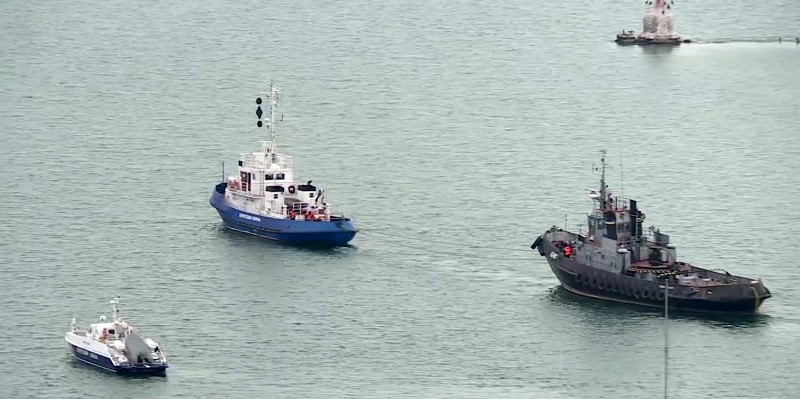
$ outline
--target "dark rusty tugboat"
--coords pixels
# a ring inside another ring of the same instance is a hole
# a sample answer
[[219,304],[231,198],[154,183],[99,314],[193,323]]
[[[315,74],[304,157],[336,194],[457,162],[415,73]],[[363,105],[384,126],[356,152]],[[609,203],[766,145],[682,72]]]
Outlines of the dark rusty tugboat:
[[757,279],[732,275],[725,271],[715,271],[702,268],[677,260],[676,247],[669,242],[669,236],[652,227],[645,231],[641,228],[646,215],[638,209],[636,201],[613,197],[605,181],[605,150],[603,150],[601,183],[599,191],[590,190],[594,206],[588,217],[589,232],[585,235],[573,233],[554,226],[537,238],[531,247],[544,257],[563,287],[572,293],[598,299],[657,307],[665,307],[665,290],[668,294],[669,309],[726,313],[731,312],[755,312],[765,300],[771,297],[770,291]]

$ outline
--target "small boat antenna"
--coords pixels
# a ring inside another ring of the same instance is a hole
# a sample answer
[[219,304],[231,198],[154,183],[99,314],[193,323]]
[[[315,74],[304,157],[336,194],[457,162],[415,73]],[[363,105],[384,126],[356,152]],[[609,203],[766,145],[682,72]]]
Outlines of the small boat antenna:
[[111,320],[115,321],[118,320],[121,316],[120,303],[120,299],[121,299],[118,295],[117,297],[109,301],[112,305],[113,315],[113,319]]
[[606,149],[600,150],[601,154],[601,184],[600,191],[601,197],[600,197],[603,208],[605,208],[606,204],[607,197],[606,188],[605,174],[606,164],[605,157],[606,159]]

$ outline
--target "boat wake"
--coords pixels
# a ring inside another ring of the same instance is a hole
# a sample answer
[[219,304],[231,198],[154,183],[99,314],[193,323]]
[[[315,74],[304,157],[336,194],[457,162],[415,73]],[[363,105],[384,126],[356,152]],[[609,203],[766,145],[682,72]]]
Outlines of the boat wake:
[[724,38],[702,39],[694,39],[692,43],[703,44],[718,44],[741,43],[785,43],[800,44],[800,38],[796,37],[791,38],[787,37],[742,37],[738,38]]

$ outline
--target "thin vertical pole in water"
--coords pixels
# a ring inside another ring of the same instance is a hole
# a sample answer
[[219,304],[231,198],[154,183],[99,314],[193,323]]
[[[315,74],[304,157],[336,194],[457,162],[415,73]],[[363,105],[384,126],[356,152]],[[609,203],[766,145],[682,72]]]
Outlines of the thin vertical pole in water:
[[668,385],[668,306],[669,284],[669,276],[665,281],[665,310],[664,308],[665,316],[665,328],[664,357],[664,398],[667,399],[668,391],[667,389]]
[[225,180],[225,176],[224,159],[222,162],[222,170],[221,181],[224,182]]

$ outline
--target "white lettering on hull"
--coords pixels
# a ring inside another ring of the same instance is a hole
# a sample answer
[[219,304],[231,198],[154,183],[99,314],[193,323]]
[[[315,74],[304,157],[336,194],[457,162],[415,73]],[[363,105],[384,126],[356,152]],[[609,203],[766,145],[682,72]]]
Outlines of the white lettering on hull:
[[258,222],[259,222],[262,220],[258,217],[257,217],[241,213],[240,212],[238,216],[243,219],[250,220]]
[[84,349],[75,347],[75,349],[77,353],[84,356],[88,356],[89,358],[97,360],[98,359],[98,355],[92,352],[90,352]]

